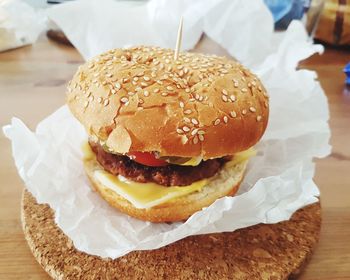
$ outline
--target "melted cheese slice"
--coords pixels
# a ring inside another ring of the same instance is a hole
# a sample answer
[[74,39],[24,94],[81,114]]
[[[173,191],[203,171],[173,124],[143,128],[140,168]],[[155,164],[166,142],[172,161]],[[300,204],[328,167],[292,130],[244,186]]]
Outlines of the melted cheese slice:
[[247,160],[252,157],[256,155],[257,152],[256,151],[254,148],[248,148],[250,149],[234,154],[234,155],[232,160],[226,163],[225,167],[231,167],[246,160]]
[[[199,191],[210,182],[210,179],[206,179],[195,182],[187,186],[175,186],[167,187],[153,183],[139,183],[129,180],[122,176],[115,176],[104,170],[94,170],[94,176],[97,181],[107,188],[115,192],[133,204],[136,208],[143,209],[150,208],[164,203],[176,198],[190,194],[194,192]],[[253,147],[248,150],[235,154],[232,160],[226,163],[225,168],[228,168],[248,159],[257,154]],[[82,146],[85,161],[96,157],[87,141]],[[193,158],[194,160],[189,165],[195,164],[202,159],[200,158]]]
[[122,176],[115,176],[103,170],[96,170],[94,173],[94,178],[107,188],[110,189],[130,202],[137,208],[142,209],[150,208],[168,201],[172,199],[187,195],[194,192],[199,191],[208,183],[208,180],[202,180],[192,183],[191,185],[179,187],[179,186],[166,187],[153,183],[139,183],[129,180]]

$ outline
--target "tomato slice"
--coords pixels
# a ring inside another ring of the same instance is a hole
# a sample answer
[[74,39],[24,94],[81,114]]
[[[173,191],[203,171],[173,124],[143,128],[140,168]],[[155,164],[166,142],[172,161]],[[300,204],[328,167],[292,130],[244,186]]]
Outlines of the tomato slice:
[[131,152],[127,154],[131,159],[141,164],[149,166],[165,166],[169,164],[164,160],[158,159],[157,159],[152,152]]

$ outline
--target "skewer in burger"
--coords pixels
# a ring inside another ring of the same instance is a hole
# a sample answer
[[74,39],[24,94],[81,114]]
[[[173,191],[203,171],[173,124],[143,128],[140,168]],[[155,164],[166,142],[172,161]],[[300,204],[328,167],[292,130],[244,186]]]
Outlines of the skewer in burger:
[[110,205],[135,218],[155,222],[167,222],[185,220],[194,213],[210,205],[221,197],[233,195],[237,192],[249,159],[255,152],[250,148],[257,143],[262,136],[267,125],[269,110],[267,92],[257,77],[237,62],[226,58],[217,56],[183,52],[174,60],[174,50],[155,47],[136,47],[125,49],[114,49],[102,54],[81,66],[68,86],[67,103],[72,113],[84,126],[89,136],[85,146],[84,167],[93,187]]

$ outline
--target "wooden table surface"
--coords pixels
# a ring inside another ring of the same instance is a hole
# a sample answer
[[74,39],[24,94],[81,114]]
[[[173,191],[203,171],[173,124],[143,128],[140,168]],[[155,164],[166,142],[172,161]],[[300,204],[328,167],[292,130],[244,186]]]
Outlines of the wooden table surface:
[[[328,158],[317,161],[316,181],[321,190],[323,213],[323,221],[320,242],[311,261],[300,279],[350,279],[350,89],[347,93],[344,88],[344,75],[342,71],[345,64],[350,61],[350,52],[328,49],[323,56],[316,55],[304,62],[302,67],[316,70],[328,97],[330,108],[333,152]],[[75,49],[54,43],[43,38],[34,45],[6,52],[0,54],[0,126],[8,124],[13,115],[23,119],[30,128],[35,128],[36,124],[64,103],[64,94],[66,84],[83,60]],[[20,202],[23,184],[17,173],[11,154],[10,142],[0,133],[0,274],[0,279],[50,279],[35,261],[24,239],[20,222]]]

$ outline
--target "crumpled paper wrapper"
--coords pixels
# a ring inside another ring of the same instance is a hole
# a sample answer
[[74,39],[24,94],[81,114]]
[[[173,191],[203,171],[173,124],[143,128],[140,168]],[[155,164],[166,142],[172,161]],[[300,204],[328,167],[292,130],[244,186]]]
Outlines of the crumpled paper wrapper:
[[3,51],[15,48],[34,43],[37,39],[41,32],[45,30],[46,26],[46,17],[40,12],[35,10],[25,2],[18,0],[2,0],[0,3],[0,52]]
[[174,48],[180,19],[182,15],[184,20],[182,50],[188,50],[194,47],[204,33],[223,47],[233,56],[247,65],[263,60],[271,50],[274,45],[271,40],[273,31],[273,18],[270,12],[262,0],[219,0],[215,1],[209,0],[193,0],[189,1],[181,0],[151,0],[147,2],[103,0],[79,0],[55,6],[47,11],[47,16],[59,26],[85,59],[89,59],[97,54],[112,48],[127,47],[133,45],[154,45],[169,48]]
[[[13,155],[20,175],[24,181],[27,189],[32,193],[39,203],[48,203],[55,212],[55,222],[73,242],[76,248],[87,253],[105,257],[116,258],[135,250],[145,250],[156,249],[191,235],[231,231],[260,223],[275,223],[289,219],[297,209],[318,201],[319,191],[313,180],[315,167],[312,161],[314,157],[326,157],[330,151],[329,141],[330,131],[327,123],[329,116],[327,100],[314,72],[306,70],[296,70],[298,63],[316,52],[321,52],[323,47],[310,44],[303,26],[298,22],[293,22],[279,42],[272,40],[266,45],[273,46],[266,53],[265,59],[261,60],[262,51],[250,51],[248,60],[241,59],[244,64],[251,64],[251,68],[262,80],[270,95],[270,120],[263,138],[256,147],[258,153],[250,162],[239,192],[235,197],[226,197],[219,199],[208,207],[196,213],[185,222],[153,224],[135,219],[123,214],[111,207],[97,194],[92,191],[83,169],[81,143],[88,138],[83,128],[73,117],[65,105],[39,124],[35,132],[30,131],[20,119],[13,118],[11,124],[3,128],[5,133],[12,142]],[[240,25],[240,33],[236,35],[238,41],[240,34],[251,39],[251,46],[259,46],[255,32],[248,22],[256,18],[250,18],[245,25]],[[270,14],[263,23],[270,25]],[[234,24],[230,18],[226,18],[228,26]],[[249,6],[246,1],[231,1]],[[270,35],[270,26],[262,28]],[[266,35],[260,31],[259,38]],[[223,21],[218,25],[225,26]],[[213,29],[220,28],[214,25]],[[246,57],[241,53],[241,58]]]

